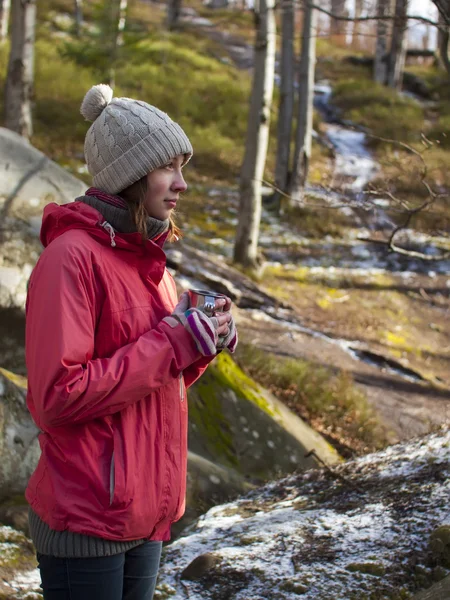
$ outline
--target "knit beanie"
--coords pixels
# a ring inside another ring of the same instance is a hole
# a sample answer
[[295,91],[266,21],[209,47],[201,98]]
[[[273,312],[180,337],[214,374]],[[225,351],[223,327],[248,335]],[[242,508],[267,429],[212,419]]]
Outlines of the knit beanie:
[[117,194],[152,171],[168,163],[176,156],[182,154],[188,155],[188,160],[193,152],[190,141],[180,126],[169,118],[167,114],[145,102],[124,97],[113,99],[113,91],[109,85],[100,84],[92,87],[87,93],[81,105],[80,111],[86,120],[93,122],[86,135],[84,150],[88,169],[93,178],[93,185],[110,194]]

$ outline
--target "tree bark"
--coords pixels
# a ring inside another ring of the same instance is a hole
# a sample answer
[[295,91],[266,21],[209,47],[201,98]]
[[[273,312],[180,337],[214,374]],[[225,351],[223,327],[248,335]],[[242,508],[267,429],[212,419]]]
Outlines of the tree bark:
[[[361,22],[357,20],[353,23],[352,40],[352,45],[356,48],[358,48],[360,44],[359,35],[360,37]],[[361,17],[363,9],[363,0],[355,0],[355,19],[357,19]]]
[[75,24],[75,32],[78,37],[79,35],[80,37],[83,20],[82,7],[82,0],[74,0],[74,4]]
[[9,18],[10,12],[11,0],[0,0],[0,42],[4,41],[7,37],[8,33]]
[[[330,18],[330,35],[333,39],[333,37],[342,36],[345,32],[346,26],[347,26],[346,22],[335,18]],[[331,0],[331,10],[332,14],[340,17],[347,16],[346,7],[346,0]]]
[[5,126],[10,129],[29,139],[32,134],[31,100],[34,78],[34,50],[36,15],[36,0],[14,0],[12,9],[11,44],[5,90]]
[[302,198],[310,164],[312,141],[313,107],[316,54],[316,47],[317,11],[306,3],[304,10],[303,30],[302,35],[303,39],[300,62],[299,79],[299,97],[298,118],[293,172],[290,195],[292,205],[297,204]]
[[438,31],[438,47],[440,59],[450,79],[450,54],[449,56],[450,48],[450,25],[447,24],[444,18],[440,12],[439,17],[439,25],[440,27]]
[[170,31],[176,28],[178,24],[181,11],[182,0],[168,0],[167,9],[167,26]]
[[388,63],[387,84],[389,87],[400,90],[402,85],[404,67],[405,63],[407,44],[407,37],[406,33],[407,27],[407,15],[409,0],[396,0],[391,46]]
[[234,250],[234,261],[247,266],[257,266],[257,251],[261,212],[261,188],[267,152],[275,66],[276,38],[276,26],[274,8],[274,0],[260,0],[255,7],[255,18],[256,32],[254,70],[244,159],[241,171],[240,184],[240,198],[239,219]]
[[[375,82],[386,85],[387,81],[387,62],[388,30],[388,21],[381,19],[377,23],[377,29],[373,76]],[[377,15],[384,16],[389,16],[391,0],[377,0]]]
[[450,0],[432,0],[433,2],[436,6],[439,12],[439,15],[442,20],[446,25],[450,27]]
[[278,190],[284,193],[288,193],[288,189],[290,154],[290,147],[294,102],[294,49],[293,45],[295,18],[293,0],[284,0],[281,6],[282,12],[282,42],[280,66],[281,73],[280,84],[280,100],[278,117],[277,138],[277,149],[275,173],[275,203],[279,208],[281,194]]
[[107,2],[105,6],[107,12],[105,16],[106,26],[106,36],[109,49],[110,63],[108,77],[110,85],[114,88],[115,78],[115,64],[117,60],[118,49],[123,43],[123,33],[126,23],[126,16],[128,5],[128,0],[113,0],[111,3]]

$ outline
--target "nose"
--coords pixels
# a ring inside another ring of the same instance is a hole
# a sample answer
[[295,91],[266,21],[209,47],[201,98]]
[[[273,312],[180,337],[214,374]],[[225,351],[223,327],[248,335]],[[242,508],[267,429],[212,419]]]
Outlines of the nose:
[[182,193],[186,191],[188,186],[187,185],[186,181],[184,179],[181,169],[177,171],[177,174],[172,185],[172,190],[178,192],[178,193]]

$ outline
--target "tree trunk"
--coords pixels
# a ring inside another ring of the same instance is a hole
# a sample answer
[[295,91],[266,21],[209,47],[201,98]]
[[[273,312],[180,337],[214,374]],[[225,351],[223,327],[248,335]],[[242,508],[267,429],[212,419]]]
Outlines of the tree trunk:
[[123,43],[123,32],[125,28],[126,20],[126,14],[128,6],[128,0],[113,0],[111,3],[107,2],[105,6],[107,12],[105,16],[106,24],[106,31],[107,43],[110,49],[109,56],[110,56],[108,77],[110,85],[114,88],[115,78],[115,64],[117,60],[118,49]]
[[[332,17],[330,20],[330,34],[332,38],[343,35],[345,32],[346,26],[346,22]],[[332,14],[341,17],[346,15],[346,0],[331,0],[331,10]],[[307,8],[305,2],[305,11]]]
[[81,33],[81,29],[83,21],[82,8],[82,0],[74,0],[74,4],[75,24],[75,32],[78,37]]
[[36,14],[36,0],[14,0],[12,10],[11,45],[9,58],[7,78],[5,88],[5,126],[10,129],[29,139],[32,133],[31,99],[34,77],[34,49]]
[[439,12],[439,16],[446,25],[450,27],[450,0],[432,0]]
[[10,13],[11,0],[0,0],[0,42],[4,41],[7,38],[8,32],[9,17]]
[[299,95],[298,118],[293,173],[291,187],[291,203],[294,205],[301,201],[308,173],[311,155],[313,114],[314,83],[316,56],[316,33],[317,11],[306,4],[304,10],[304,16],[302,36],[303,38],[300,62],[299,81]]
[[257,262],[257,251],[261,212],[261,188],[269,137],[270,114],[272,101],[275,64],[276,40],[276,26],[274,10],[274,0],[260,0],[255,7],[255,21],[256,29],[255,52],[253,81],[249,112],[245,154],[240,176],[240,202],[239,217],[234,252],[234,261],[247,266],[255,266]]
[[407,13],[409,0],[396,0],[394,20],[391,45],[388,64],[387,83],[389,87],[399,90],[401,89],[407,48],[407,37],[406,33],[407,27]]
[[446,22],[442,14],[440,12],[439,17],[438,44],[439,55],[443,65],[446,70],[449,77],[450,77],[450,58],[449,54],[450,48],[450,26]]
[[[387,54],[388,32],[388,21],[380,19],[377,22],[376,47],[375,52],[373,77],[375,82],[386,85],[387,81]],[[388,16],[390,9],[390,0],[377,0],[377,10],[376,14],[382,16]]]
[[170,31],[176,28],[178,24],[181,11],[182,0],[168,0],[167,9],[167,26]]
[[281,195],[280,192],[288,193],[290,147],[292,124],[294,101],[294,49],[293,45],[295,20],[293,0],[285,0],[282,4],[282,42],[280,67],[281,71],[280,86],[280,99],[278,119],[277,140],[277,150],[275,174],[275,203],[279,208]]
[[[360,44],[360,40],[359,39],[361,27],[361,21],[355,20],[353,25],[352,38],[352,44],[355,48],[359,48]],[[355,0],[355,10],[354,14],[356,19],[360,18],[362,14],[363,10],[363,0]]]

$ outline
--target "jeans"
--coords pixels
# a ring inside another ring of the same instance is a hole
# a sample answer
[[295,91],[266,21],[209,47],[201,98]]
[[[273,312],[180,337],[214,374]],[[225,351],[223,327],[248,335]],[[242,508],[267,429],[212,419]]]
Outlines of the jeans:
[[39,554],[37,555],[41,577],[44,600],[152,600],[155,589],[161,553],[162,542],[146,542],[123,553],[105,557],[91,558],[60,558]]

